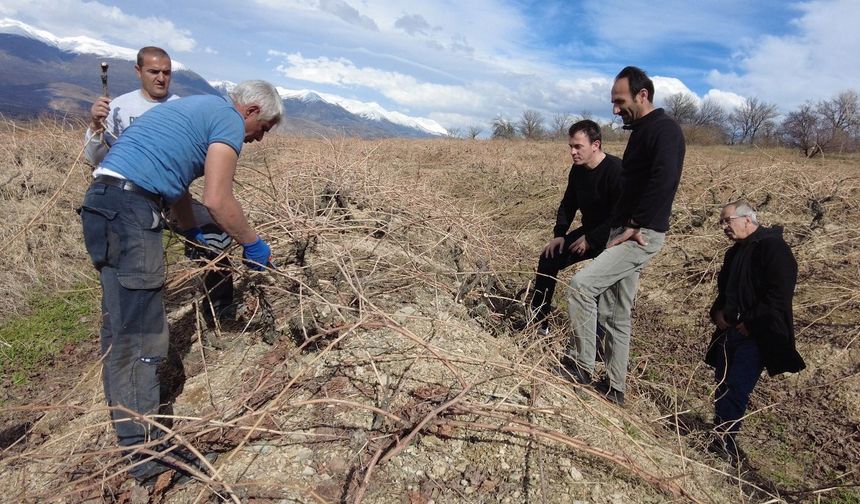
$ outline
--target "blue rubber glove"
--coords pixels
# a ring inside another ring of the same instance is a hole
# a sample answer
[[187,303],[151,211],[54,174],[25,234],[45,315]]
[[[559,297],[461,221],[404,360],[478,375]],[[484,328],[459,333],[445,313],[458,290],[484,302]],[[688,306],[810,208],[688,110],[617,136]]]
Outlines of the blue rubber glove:
[[185,244],[185,257],[191,260],[198,259],[205,256],[207,252],[205,248],[208,244],[203,231],[198,227],[193,227],[181,232],[187,241]]
[[253,270],[262,271],[268,266],[272,265],[272,259],[270,246],[258,236],[256,240],[252,243],[242,244],[243,248],[243,256],[246,266]]

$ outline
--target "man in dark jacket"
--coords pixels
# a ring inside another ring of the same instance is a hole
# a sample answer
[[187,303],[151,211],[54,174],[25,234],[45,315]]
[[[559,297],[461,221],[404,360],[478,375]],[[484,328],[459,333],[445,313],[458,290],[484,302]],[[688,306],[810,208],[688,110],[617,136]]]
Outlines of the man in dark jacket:
[[715,393],[715,428],[718,435],[709,448],[736,463],[746,458],[735,442],[750,396],[764,368],[772,376],[785,372],[798,372],[806,367],[795,347],[792,311],[792,301],[797,275],[797,264],[789,247],[782,237],[782,227],[767,228],[759,225],[754,210],[744,200],[727,204],[721,212],[720,223],[727,237],[736,243],[725,254],[723,265],[718,277],[718,295],[710,310],[711,319],[717,326],[705,358],[706,363],[714,367],[717,386]]
[[[608,238],[611,213],[620,196],[621,188],[620,183],[621,161],[618,157],[603,153],[600,126],[591,120],[580,120],[569,128],[569,146],[573,163],[568,176],[568,184],[557,212],[556,223],[553,229],[554,238],[546,244],[540,255],[532,300],[533,313],[539,324],[539,331],[544,334],[548,333],[547,317],[553,296],[559,271],[581,261],[594,258],[604,250]],[[578,210],[581,214],[582,225],[567,233]]]
[[610,219],[611,229],[605,251],[574,275],[569,284],[568,303],[573,334],[562,363],[570,379],[581,384],[591,384],[596,359],[597,321],[604,328],[606,373],[608,378],[595,384],[595,389],[612,402],[623,406],[631,331],[631,312],[640,273],[663,246],[673,202],[680,180],[685,152],[685,140],[680,126],[660,109],[653,106],[654,90],[653,82],[640,68],[625,67],[617,76],[611,91],[614,114],[622,117],[624,128],[632,131],[623,156],[621,177],[622,192]]

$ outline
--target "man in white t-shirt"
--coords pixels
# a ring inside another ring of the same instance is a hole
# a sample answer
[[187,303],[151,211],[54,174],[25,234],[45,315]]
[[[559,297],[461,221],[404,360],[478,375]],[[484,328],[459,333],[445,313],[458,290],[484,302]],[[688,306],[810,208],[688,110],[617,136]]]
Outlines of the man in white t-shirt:
[[[169,54],[159,47],[147,46],[138,51],[135,69],[141,84],[140,89],[129,92],[112,99],[106,96],[99,97],[90,108],[91,120],[85,136],[85,157],[95,168],[92,176],[105,175],[117,177],[117,173],[100,166],[108,151],[116,140],[135,120],[153,107],[180,97],[169,92],[172,73],[172,63]],[[193,200],[194,213],[199,227],[180,232],[187,238],[185,255],[192,259],[211,260],[232,243],[231,238],[217,226],[204,206]],[[233,286],[229,260],[224,259],[216,265],[224,269],[208,272],[203,276],[206,290],[206,306],[203,312],[208,320],[213,314],[222,319],[235,318],[235,306],[233,302]],[[197,241],[203,243],[207,248],[194,246]]]

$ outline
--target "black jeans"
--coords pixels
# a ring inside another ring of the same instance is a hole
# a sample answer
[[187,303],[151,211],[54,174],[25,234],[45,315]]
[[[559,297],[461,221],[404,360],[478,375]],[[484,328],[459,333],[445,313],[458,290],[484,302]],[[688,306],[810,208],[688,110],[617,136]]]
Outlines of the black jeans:
[[585,234],[585,230],[581,227],[572,231],[565,236],[562,252],[555,251],[554,257],[550,258],[545,256],[541,253],[539,260],[537,274],[535,280],[535,286],[531,302],[533,308],[538,314],[540,320],[544,319],[549,313],[556,285],[556,277],[560,271],[578,262],[596,257],[601,252],[590,248],[584,256],[571,253],[569,249],[570,245]]
[[764,368],[759,347],[757,343],[752,337],[744,336],[734,329],[730,329],[722,343],[722,351],[718,353],[718,364],[715,368],[715,378],[717,385],[715,393],[715,414],[714,421],[716,430],[727,435],[726,441],[733,444],[734,438],[741,426],[741,419],[744,415],[752,392],[757,383]]
[[[158,204],[140,195],[95,182],[86,193],[80,212],[85,244],[94,266],[98,270],[102,289],[102,326],[100,334],[101,349],[104,356],[103,373],[104,392],[109,407],[121,406],[140,415],[158,414],[160,400],[158,367],[168,353],[168,329],[163,303],[164,266],[162,238],[162,221]],[[163,432],[123,411],[112,410],[112,418],[120,447],[130,447],[162,436]],[[147,469],[144,465],[130,471],[133,476]]]

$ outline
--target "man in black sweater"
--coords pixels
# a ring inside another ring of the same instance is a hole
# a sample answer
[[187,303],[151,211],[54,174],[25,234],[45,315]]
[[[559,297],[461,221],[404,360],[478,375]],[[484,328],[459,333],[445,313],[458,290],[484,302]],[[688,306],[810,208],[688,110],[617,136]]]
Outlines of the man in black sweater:
[[[608,238],[611,213],[621,194],[621,161],[618,157],[606,154],[602,150],[602,140],[599,125],[592,120],[582,120],[569,127],[569,143],[573,164],[569,173],[567,187],[557,212],[556,222],[553,232],[554,238],[547,243],[540,255],[532,300],[533,313],[542,334],[548,333],[547,318],[556,284],[556,277],[561,270],[577,262],[595,257],[604,250]],[[578,209],[582,215],[582,225],[569,233],[568,232]]]
[[792,307],[792,301],[797,275],[797,264],[789,246],[782,237],[782,228],[760,226],[753,208],[744,201],[737,201],[724,206],[719,221],[727,237],[736,243],[725,253],[723,265],[718,276],[718,294],[710,310],[710,316],[716,327],[705,358],[706,363],[714,367],[716,379],[714,424],[717,436],[710,446],[710,450],[737,463],[745,459],[744,452],[737,447],[736,438],[752,392],[764,368],[772,376],[785,372],[797,372],[805,368],[805,364],[795,347]]
[[568,298],[573,334],[562,363],[562,369],[570,380],[583,384],[591,384],[596,354],[596,323],[598,319],[605,331],[605,358],[607,378],[595,384],[595,388],[612,402],[623,406],[631,328],[631,311],[641,271],[662,247],[669,222],[672,204],[680,179],[685,151],[684,137],[679,124],[653,105],[654,89],[651,79],[638,67],[626,67],[616,76],[611,93],[614,114],[622,118],[624,125],[631,133],[622,161],[622,194],[611,218],[612,227],[605,251],[573,276],[569,284]]

